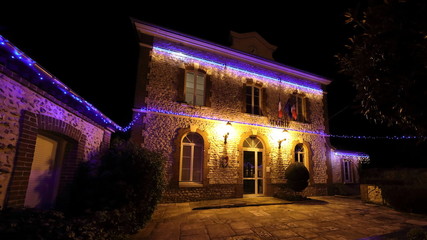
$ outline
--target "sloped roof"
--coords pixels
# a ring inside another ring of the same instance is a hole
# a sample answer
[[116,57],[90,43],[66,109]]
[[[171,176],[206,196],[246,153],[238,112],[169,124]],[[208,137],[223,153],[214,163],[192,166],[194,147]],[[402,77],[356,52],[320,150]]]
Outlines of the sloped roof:
[[115,123],[92,105],[85,100],[33,60],[2,36],[0,34],[0,64],[4,65],[3,71],[10,71],[14,76],[19,75],[23,80],[28,82],[47,93],[68,107],[74,109],[76,114],[81,114],[98,124],[113,131],[121,130],[121,127]]

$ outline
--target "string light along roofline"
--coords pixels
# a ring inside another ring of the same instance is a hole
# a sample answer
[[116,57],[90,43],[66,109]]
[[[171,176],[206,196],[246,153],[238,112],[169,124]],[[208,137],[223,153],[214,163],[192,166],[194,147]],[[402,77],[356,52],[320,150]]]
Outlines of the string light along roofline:
[[295,76],[325,85],[331,84],[331,80],[325,78],[305,71],[287,66],[274,61],[262,58],[224,46],[214,43],[192,36],[178,32],[136,19],[132,19],[137,30],[141,33],[167,40],[173,42],[196,48],[206,52],[210,52],[242,61],[272,70]]
[[101,122],[116,130],[122,131],[122,127],[117,124],[107,117],[90,103],[85,100],[59,80],[18,48],[12,44],[7,39],[0,35],[0,47],[1,47],[10,53],[10,59],[16,59],[22,62],[36,74],[39,81],[49,81],[53,87],[57,88],[64,96],[68,95],[69,96],[80,104],[83,105],[86,110],[91,113],[93,117],[98,119]]
[[269,76],[258,73],[254,71],[249,71],[242,68],[232,66],[228,66],[223,63],[194,56],[190,55],[190,54],[179,51],[170,50],[162,47],[154,46],[153,49],[157,52],[164,53],[178,59],[188,59],[197,61],[221,69],[226,68],[240,73],[247,76],[248,75],[253,77],[258,78],[271,82],[287,85],[303,90],[311,92],[318,94],[322,94],[325,92],[321,88],[317,88],[303,85],[299,83],[290,82],[282,79]]
[[356,157],[369,158],[369,155],[365,153],[356,152],[346,151],[340,151],[334,150],[332,151],[334,155],[338,156],[351,157]]

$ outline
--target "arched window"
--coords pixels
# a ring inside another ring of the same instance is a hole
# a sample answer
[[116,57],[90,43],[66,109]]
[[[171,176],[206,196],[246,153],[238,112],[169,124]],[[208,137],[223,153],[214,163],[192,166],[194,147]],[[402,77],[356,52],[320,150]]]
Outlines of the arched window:
[[294,158],[296,163],[297,162],[305,163],[305,157],[306,159],[304,145],[301,143],[300,143],[296,145],[294,150],[295,158]]
[[204,146],[204,142],[202,136],[197,133],[189,132],[191,133],[186,134],[182,140],[181,145],[181,156],[180,169],[179,182],[189,182],[202,183],[203,179],[203,164]]
[[263,145],[261,141],[256,137],[250,137],[246,139],[245,140],[243,144],[243,147],[248,148],[258,148],[262,149],[263,147]]

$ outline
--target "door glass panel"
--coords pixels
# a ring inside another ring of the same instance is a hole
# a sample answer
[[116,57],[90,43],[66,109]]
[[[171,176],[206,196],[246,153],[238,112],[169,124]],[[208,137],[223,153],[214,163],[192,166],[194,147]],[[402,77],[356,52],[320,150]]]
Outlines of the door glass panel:
[[243,177],[246,178],[253,178],[255,174],[255,152],[249,151],[244,151],[244,168]]
[[255,180],[251,179],[244,179],[244,194],[255,194]]
[[190,181],[190,174],[191,156],[191,146],[183,146],[183,151],[182,164],[181,181]]
[[262,152],[257,152],[257,163],[258,167],[257,171],[258,173],[258,177],[262,178],[263,176],[263,165]]
[[196,145],[194,148],[194,152],[193,169],[193,181],[196,182],[201,182],[202,180],[202,171],[203,155],[202,146],[200,146]]
[[45,136],[38,135],[36,141],[34,156],[32,164],[24,205],[27,207],[38,208],[51,208],[54,202],[54,190],[53,188],[58,180],[53,173],[54,173],[57,148],[58,142]]
[[256,193],[261,194],[263,194],[263,180],[261,179],[256,180],[258,181],[258,187],[257,185],[258,189],[258,192]]

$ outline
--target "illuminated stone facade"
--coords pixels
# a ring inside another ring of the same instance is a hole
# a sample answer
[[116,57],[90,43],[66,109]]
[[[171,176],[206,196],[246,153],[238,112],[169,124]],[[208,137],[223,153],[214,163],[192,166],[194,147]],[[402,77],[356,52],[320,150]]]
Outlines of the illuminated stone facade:
[[[163,200],[172,202],[222,198],[242,197],[245,192],[245,151],[253,151],[244,145],[246,140],[251,138],[260,140],[263,149],[253,150],[263,155],[258,157],[263,162],[257,169],[262,172],[257,193],[262,195],[273,196],[285,181],[284,172],[287,166],[299,158],[295,152],[297,147],[301,146],[305,166],[309,169],[310,175],[309,187],[305,191],[306,195],[326,195],[328,183],[332,183],[331,149],[328,143],[325,114],[325,94],[323,89],[330,81],[321,77],[287,67],[269,60],[177,33],[148,24],[136,21],[135,25],[140,35],[140,58],[135,100],[135,116],[140,114],[140,120],[136,122],[132,130],[132,139],[146,148],[162,152],[168,159],[167,163],[170,188]],[[203,153],[202,180],[195,184],[186,183],[182,180],[184,155],[183,138],[192,131],[203,137]],[[206,103],[200,106],[180,100],[181,90],[180,83],[185,77],[186,71],[199,71],[205,74],[210,81],[205,87]],[[286,116],[279,118],[279,99],[283,107],[292,96],[304,96],[306,117],[302,120],[293,119]],[[261,93],[261,114],[245,113],[245,86],[257,86]],[[226,123],[231,122],[231,130],[226,130]]]
[[[78,163],[89,159],[92,154],[109,145],[111,134],[114,130],[114,125],[109,124],[82,109],[89,111],[90,107],[64,85],[55,79],[48,73],[7,41],[0,36],[0,137],[0,208],[6,207],[23,207],[25,202],[31,174],[35,172],[33,162],[35,156],[36,142],[40,135],[51,137],[60,141],[65,150],[56,153],[56,159],[51,159],[54,165],[59,167],[60,175],[56,180],[58,195],[72,179]],[[58,158],[61,154],[60,164]],[[75,100],[66,99],[70,97]]]

